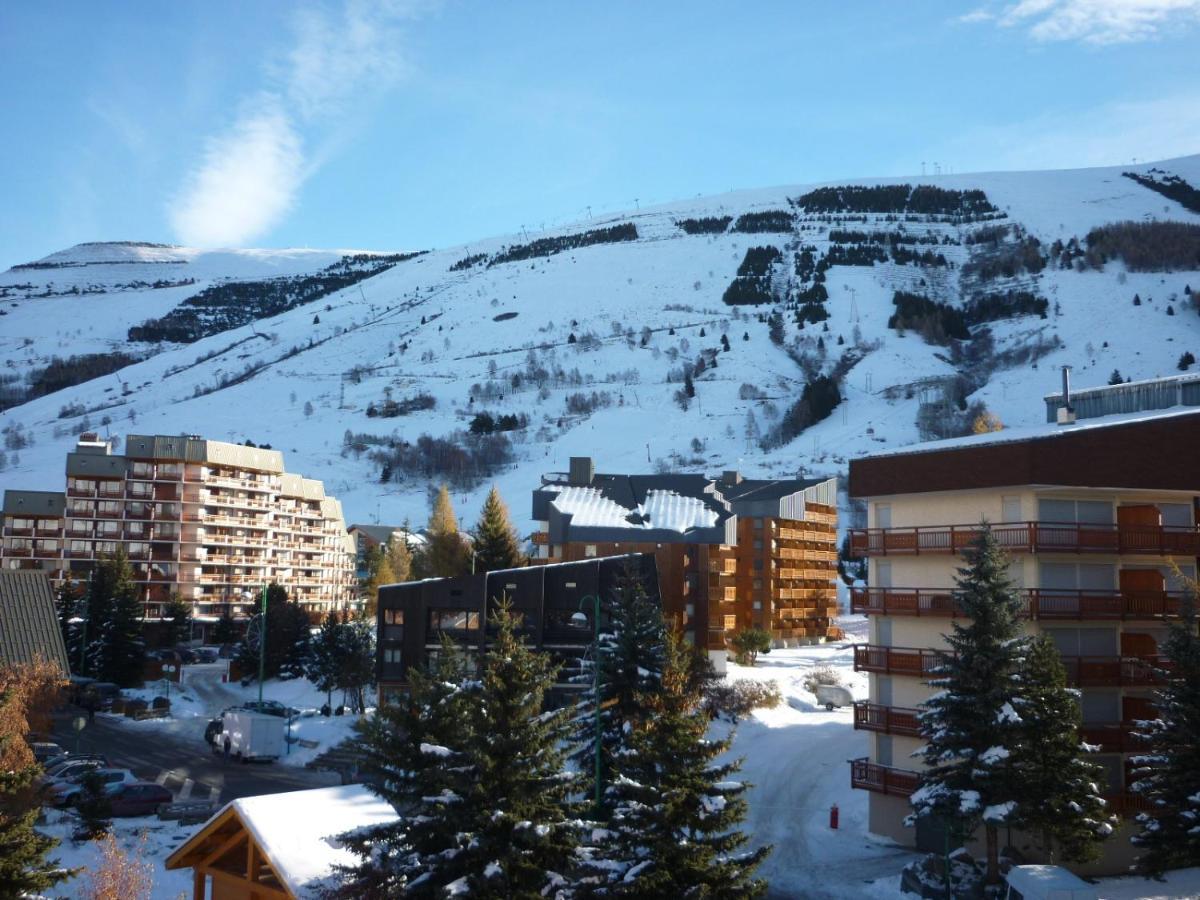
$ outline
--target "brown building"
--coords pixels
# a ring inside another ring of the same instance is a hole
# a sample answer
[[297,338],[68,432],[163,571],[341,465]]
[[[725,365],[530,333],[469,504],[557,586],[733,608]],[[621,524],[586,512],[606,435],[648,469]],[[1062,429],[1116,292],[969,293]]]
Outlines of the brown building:
[[574,457],[569,472],[546,475],[533,495],[535,562],[556,562],[627,553],[653,553],[660,573],[664,612],[691,641],[708,649],[718,667],[724,663],[727,635],[751,625],[770,630],[778,645],[824,640],[836,610],[836,480],[748,480],[731,471],[714,480],[702,475],[621,475],[596,473],[591,458]]
[[[852,609],[870,616],[870,643],[855,647],[855,669],[869,673],[870,699],[855,705],[855,728],[870,732],[869,756],[852,762],[852,786],[869,791],[869,830],[923,849],[943,851],[945,838],[924,822],[912,830],[902,824],[922,775],[913,754],[922,744],[916,713],[931,692],[928,681],[956,612],[954,573],[984,518],[1011,557],[1009,577],[1022,596],[1027,633],[1048,635],[1060,651],[1071,687],[1079,688],[1084,741],[1096,748],[1093,759],[1106,771],[1104,789],[1111,808],[1128,820],[1146,801],[1129,791],[1133,721],[1153,717],[1153,695],[1161,680],[1158,656],[1168,622],[1177,617],[1184,585],[1177,574],[1195,578],[1200,547],[1200,476],[1195,449],[1200,443],[1200,410],[1187,407],[1077,419],[1071,411],[1057,412],[1070,398],[1050,409],[1052,423],[894,450],[851,461],[850,494],[867,502],[869,527],[850,531],[852,548],[869,559],[869,586],[853,590]],[[1104,857],[1090,871],[1123,872],[1130,862],[1129,827],[1123,827],[1105,844]],[[1135,393],[1089,391],[1089,411],[1101,413]],[[1013,844],[1037,860],[1038,849],[1018,835]],[[1159,392],[1141,388],[1136,391],[1154,398]]]
[[282,453],[188,436],[128,436],[123,455],[114,454],[108,443],[86,433],[66,459],[66,492],[5,491],[0,566],[6,569],[41,569],[58,582],[67,579],[86,581],[97,560],[123,547],[131,562],[148,617],[156,617],[164,600],[173,593],[193,602],[198,619],[217,618],[228,608],[239,609],[265,582],[276,581],[315,615],[344,606],[353,595],[353,547],[344,526],[339,502],[325,495],[322,484],[284,471]]

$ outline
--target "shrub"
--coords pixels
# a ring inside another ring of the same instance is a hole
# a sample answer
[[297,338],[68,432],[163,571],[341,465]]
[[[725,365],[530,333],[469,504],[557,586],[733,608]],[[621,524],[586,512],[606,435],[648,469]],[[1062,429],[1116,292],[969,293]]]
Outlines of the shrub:
[[1189,350],[1181,355],[1177,364],[1177,368],[1181,371],[1187,371],[1196,361],[1195,357]]
[[740,680],[731,683],[723,681],[711,683],[706,687],[704,697],[704,709],[714,719],[724,719],[735,724],[755,710],[761,708],[772,709],[778,707],[783,701],[779,686],[773,681]]
[[411,397],[398,400],[387,398],[378,406],[373,403],[369,404],[366,411],[368,417],[390,418],[405,416],[415,412],[428,410],[436,407],[436,399],[433,395],[423,392],[419,392]]
[[748,628],[735,633],[726,639],[729,645],[734,651],[736,662],[741,665],[753,666],[759,653],[769,653],[771,646],[771,636],[768,631],[758,628]]

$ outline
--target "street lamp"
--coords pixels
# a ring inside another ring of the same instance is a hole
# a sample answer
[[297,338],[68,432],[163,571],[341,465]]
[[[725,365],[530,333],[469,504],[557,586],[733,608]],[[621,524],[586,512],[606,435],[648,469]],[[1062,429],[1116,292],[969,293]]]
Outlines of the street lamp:
[[598,594],[585,596],[580,599],[579,610],[571,616],[571,623],[584,627],[587,625],[587,617],[582,611],[584,603],[590,599],[594,604],[593,663],[593,684],[595,713],[594,768],[594,801],[595,809],[598,815],[601,805],[601,769],[602,727],[600,681],[599,641],[600,635],[600,599]]
[[[267,613],[267,584],[264,582],[261,593],[261,610],[258,631],[259,657],[258,688],[258,707],[261,712],[263,697],[263,682],[265,674],[265,656]],[[252,594],[243,591],[243,598],[249,603],[252,599]]]

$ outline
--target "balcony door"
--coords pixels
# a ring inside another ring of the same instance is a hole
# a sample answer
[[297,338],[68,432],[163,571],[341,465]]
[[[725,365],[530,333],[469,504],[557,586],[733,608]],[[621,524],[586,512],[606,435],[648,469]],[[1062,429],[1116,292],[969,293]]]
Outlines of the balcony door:
[[1118,645],[1117,632],[1115,628],[1107,627],[1092,627],[1066,628],[1054,627],[1045,629],[1062,656],[1067,657],[1110,657],[1117,655]]

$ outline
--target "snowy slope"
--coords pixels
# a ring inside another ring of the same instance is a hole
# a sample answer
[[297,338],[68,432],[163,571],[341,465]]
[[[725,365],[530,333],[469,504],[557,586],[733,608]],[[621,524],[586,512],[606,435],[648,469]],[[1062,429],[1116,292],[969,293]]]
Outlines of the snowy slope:
[[[775,282],[788,287],[793,253],[801,244],[827,250],[829,228],[896,228],[875,215],[866,223],[802,214],[795,233],[689,235],[675,225],[677,219],[781,209],[812,185],[725,194],[590,220],[546,233],[499,237],[412,258],[345,290],[276,316],[189,344],[135,345],[148,359],[109,375],[0,413],[0,429],[21,425],[36,443],[0,472],[0,488],[61,489],[63,456],[83,424],[111,432],[191,432],[225,440],[265,442],[285,452],[288,468],[324,480],[353,520],[423,521],[430,478],[417,473],[381,485],[379,465],[342,447],[345,431],[413,440],[466,428],[475,412],[525,414],[529,427],[511,433],[516,460],[492,478],[454,492],[461,518],[473,521],[490,480],[498,484],[523,530],[529,525],[529,494],[542,472],[565,469],[569,455],[594,455],[601,471],[651,472],[657,464],[694,472],[738,468],[751,475],[841,472],[852,455],[918,440],[917,410],[933,379],[950,379],[963,368],[945,348],[887,327],[895,289],[917,291],[957,305],[967,296],[959,273],[973,251],[962,239],[978,226],[906,221],[905,230],[936,239],[952,267],[934,269],[911,265],[833,266],[827,275],[829,329],[785,327],[794,354],[805,353],[828,372],[843,352],[858,347],[834,415],[769,452],[747,437],[748,414],[765,434],[799,395],[807,377],[790,355],[768,339],[767,307],[727,307],[721,299],[750,246],[775,246],[785,254]],[[1050,301],[1048,317],[1026,316],[991,324],[995,355],[1037,342],[1060,344],[1036,360],[1000,368],[973,394],[1010,426],[1042,421],[1041,397],[1058,386],[1057,366],[1072,364],[1078,386],[1104,384],[1114,368],[1135,379],[1171,373],[1184,350],[1200,354],[1200,314],[1183,298],[1186,284],[1200,289],[1200,272],[1135,273],[1112,261],[1101,272],[1055,268],[996,282],[996,289],[1029,289]],[[179,248],[83,245],[45,259],[57,268],[11,270],[0,278],[11,294],[0,302],[0,346],[11,371],[26,371],[49,356],[123,348],[126,328],[168,310],[217,279],[249,279],[316,271],[342,255],[312,251],[236,251],[205,253]],[[982,191],[1007,218],[1048,245],[1113,221],[1163,219],[1200,223],[1200,217],[1110,169],[858,181],[853,184],[913,183]],[[450,271],[459,260],[547,236],[566,235],[627,223],[637,226],[638,240],[587,246],[550,256]],[[722,334],[731,346],[696,381],[696,397],[685,411],[674,401],[683,370],[703,349],[720,350]],[[437,407],[398,418],[368,418],[365,410],[386,400],[400,400],[427,391]],[[1143,173],[1155,165],[1200,186],[1200,156],[1132,167]],[[586,414],[568,412],[568,396],[608,393],[609,404]],[[105,293],[35,298],[52,281],[55,292],[73,284],[109,286]],[[158,278],[197,279],[193,285],[134,291],[119,286]],[[540,388],[530,376],[530,364],[563,375]],[[218,387],[251,369],[239,384]],[[473,384],[486,398],[470,401]]]

